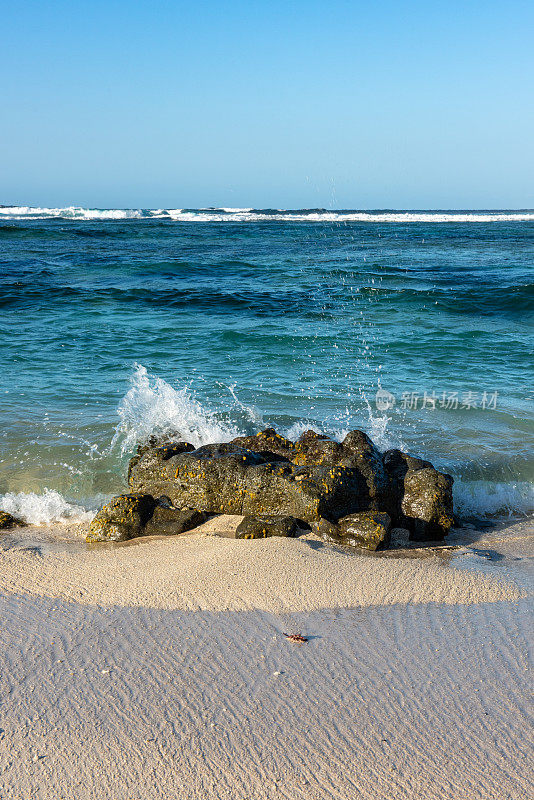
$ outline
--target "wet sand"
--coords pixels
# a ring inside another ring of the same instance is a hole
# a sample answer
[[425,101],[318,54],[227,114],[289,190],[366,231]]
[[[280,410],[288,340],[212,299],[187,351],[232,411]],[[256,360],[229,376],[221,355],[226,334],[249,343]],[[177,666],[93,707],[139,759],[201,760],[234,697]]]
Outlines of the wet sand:
[[[402,552],[384,557],[359,556],[325,545],[310,536],[295,540],[236,541],[228,537],[236,521],[224,518],[184,537],[145,539],[123,545],[85,546],[82,526],[21,529],[1,536],[0,602],[2,611],[0,690],[4,699],[0,738],[0,797],[91,800],[213,799],[362,800],[519,800],[533,795],[527,670],[533,527],[526,521],[485,531],[460,530],[448,538],[450,549]],[[293,644],[283,636],[296,631],[310,638],[306,644]]]

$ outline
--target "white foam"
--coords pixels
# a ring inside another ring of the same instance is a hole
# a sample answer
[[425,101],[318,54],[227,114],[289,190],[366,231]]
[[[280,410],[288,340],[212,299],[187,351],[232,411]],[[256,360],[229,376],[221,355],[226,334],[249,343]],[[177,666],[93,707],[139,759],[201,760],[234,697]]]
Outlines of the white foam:
[[301,222],[330,222],[411,223],[415,222],[438,223],[511,222],[534,221],[534,212],[486,213],[456,213],[406,212],[384,213],[358,212],[289,212],[269,213],[256,212],[245,209],[227,209],[188,211],[180,209],[170,209],[161,212],[161,216],[170,216],[174,221],[191,222],[245,222],[268,221]]
[[248,222],[263,221],[306,222],[334,222],[405,223],[462,223],[515,222],[534,221],[534,211],[464,212],[414,212],[406,211],[384,212],[354,211],[317,211],[309,212],[304,209],[299,211],[289,212],[281,210],[275,213],[268,213],[247,208],[228,208],[187,210],[181,208],[169,209],[94,209],[72,206],[61,208],[18,206],[0,207],[0,219],[13,220],[36,219],[52,219],[56,218],[95,221],[126,220],[164,218],[185,222]]
[[190,443],[197,447],[209,443],[229,441],[242,433],[235,425],[219,420],[215,414],[201,405],[187,388],[175,389],[164,380],[158,377],[150,377],[144,366],[136,364],[135,372],[131,380],[131,386],[117,409],[120,419],[111,447],[119,444],[123,454],[132,452],[138,442],[142,442],[152,435],[178,434],[182,440]]
[[43,494],[29,493],[18,493],[10,492],[0,497],[0,509],[30,524],[45,525],[56,523],[78,523],[89,521],[94,516],[94,512],[88,511],[82,507],[68,502],[59,492],[45,488]]
[[305,431],[312,430],[319,434],[324,434],[324,430],[315,423],[304,421],[297,421],[290,426],[284,433],[284,436],[291,441],[296,441]]
[[456,511],[461,515],[482,517],[507,515],[511,516],[534,514],[534,484],[527,482],[506,482],[498,483],[487,481],[466,481],[456,480],[453,491]]
[[147,215],[140,209],[91,209],[73,206],[62,208],[30,207],[26,206],[15,206],[13,207],[0,207],[0,219],[20,220],[29,218],[34,219],[47,219],[54,218],[88,220],[110,220],[133,219],[140,219]]

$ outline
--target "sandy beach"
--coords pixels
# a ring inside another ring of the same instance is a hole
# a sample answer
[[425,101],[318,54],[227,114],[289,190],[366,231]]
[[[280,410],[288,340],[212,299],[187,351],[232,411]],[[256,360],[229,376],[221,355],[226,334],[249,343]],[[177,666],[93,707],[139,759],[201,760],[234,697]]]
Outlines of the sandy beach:
[[[446,541],[450,549],[361,556],[322,543],[312,537],[242,541],[230,538],[236,518],[221,518],[186,536],[143,539],[123,545],[85,546],[83,525],[22,528],[2,535],[0,556],[1,650],[0,797],[48,800],[146,800],[157,798],[248,800],[327,800],[397,800],[519,800],[533,795],[527,669],[533,527],[529,522],[510,523],[482,532],[471,529],[456,530]],[[304,645],[288,642],[283,633],[300,633],[309,639]]]

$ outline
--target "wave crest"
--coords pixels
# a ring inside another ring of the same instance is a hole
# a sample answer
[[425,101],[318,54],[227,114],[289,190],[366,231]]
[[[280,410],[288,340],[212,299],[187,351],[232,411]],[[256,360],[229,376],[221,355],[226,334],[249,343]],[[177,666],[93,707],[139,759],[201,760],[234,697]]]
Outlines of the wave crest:
[[455,482],[453,491],[455,503],[458,513],[462,516],[483,518],[488,517],[513,516],[527,516],[534,513],[534,485],[528,481],[516,482],[497,482],[480,480],[470,481],[459,480]]
[[172,209],[94,209],[72,206],[61,208],[18,206],[0,206],[0,219],[17,221],[26,220],[60,219],[86,221],[138,220],[159,219],[180,222],[252,222],[263,221],[308,222],[427,223],[523,222],[534,221],[534,211],[529,210],[515,211],[372,211],[311,209],[287,210],[256,209],[246,208]]
[[136,364],[134,374],[131,379],[131,386],[119,405],[118,412],[120,420],[113,438],[112,447],[119,444],[122,454],[130,453],[137,444],[152,436],[178,436],[182,440],[190,443],[197,447],[208,443],[228,441],[240,435],[241,431],[234,425],[218,419],[215,413],[203,407],[186,387],[177,390],[160,377],[151,378],[143,365]]
[[33,492],[25,493],[8,492],[0,498],[0,509],[7,512],[29,524],[46,525],[61,523],[82,523],[92,519],[94,512],[88,511],[81,506],[70,503],[57,491],[46,488],[42,495]]

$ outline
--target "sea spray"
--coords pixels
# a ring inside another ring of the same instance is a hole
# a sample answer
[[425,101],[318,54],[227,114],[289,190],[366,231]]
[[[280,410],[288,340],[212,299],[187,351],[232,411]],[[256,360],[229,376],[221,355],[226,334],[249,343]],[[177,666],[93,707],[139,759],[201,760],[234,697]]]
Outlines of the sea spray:
[[132,452],[137,444],[144,441],[152,435],[163,437],[169,436],[191,443],[196,447],[217,441],[224,442],[229,441],[243,433],[232,423],[221,421],[215,413],[202,406],[187,387],[175,389],[163,379],[158,377],[150,377],[146,368],[136,363],[134,374],[131,379],[131,386],[122,400],[117,410],[119,421],[112,442],[112,448],[118,445],[123,455]]
[[264,425],[264,420],[262,412],[257,407],[245,404],[239,399],[236,393],[237,384],[235,384],[225,387],[231,395],[237,408],[241,410],[246,420],[252,424],[256,430],[260,430]]
[[[295,440],[305,431],[311,429],[341,441],[351,428],[351,411],[347,409],[322,423],[310,418],[293,422],[286,426],[278,424],[277,420],[268,420],[259,408],[243,403],[238,396],[236,383],[228,386],[220,383],[221,388],[229,393],[233,401],[231,411],[210,410],[198,400],[191,389],[185,386],[175,388],[161,377],[149,374],[147,368],[136,362],[130,381],[131,386],[120,402],[117,411],[119,418],[111,445],[111,451],[118,446],[122,455],[130,455],[138,444],[142,443],[152,436],[164,438],[168,436],[190,443],[197,447],[216,442],[225,442],[247,433],[256,433],[271,425],[277,427],[288,438]],[[381,449],[396,446],[402,447],[402,443],[396,440],[388,430],[389,416],[377,413],[372,407],[366,397],[362,395],[368,417],[365,429]]]

